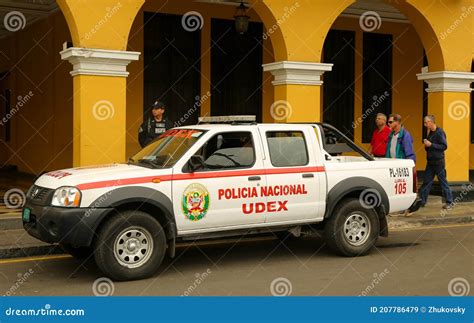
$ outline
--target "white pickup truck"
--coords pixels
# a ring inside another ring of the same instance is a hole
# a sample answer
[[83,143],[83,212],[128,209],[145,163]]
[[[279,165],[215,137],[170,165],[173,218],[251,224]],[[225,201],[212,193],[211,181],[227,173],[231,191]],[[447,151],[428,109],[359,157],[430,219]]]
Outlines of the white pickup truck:
[[418,209],[413,160],[374,159],[335,128],[326,124],[257,124],[253,122],[234,122],[213,124],[210,119],[208,124],[176,128],[166,132],[131,158],[127,164],[116,164],[82,167],[50,172],[39,177],[27,193],[27,200],[23,210],[24,228],[33,236],[49,243],[61,243],[72,253],[88,248],[94,255],[97,265],[108,276],[116,280],[128,280],[145,278],[155,274],[166,254],[174,258],[176,243],[180,241],[267,232],[290,232],[296,236],[314,229],[323,229],[329,247],[341,255],[356,256],[368,253],[379,237],[388,235],[386,215],[390,213]]

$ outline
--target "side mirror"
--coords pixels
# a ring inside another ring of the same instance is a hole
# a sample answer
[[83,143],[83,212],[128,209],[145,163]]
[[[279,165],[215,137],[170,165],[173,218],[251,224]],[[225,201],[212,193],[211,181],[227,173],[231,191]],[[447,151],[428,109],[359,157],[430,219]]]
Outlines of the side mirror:
[[203,157],[200,155],[193,155],[188,162],[189,168],[191,172],[194,172],[199,169],[204,168],[205,168],[205,163]]

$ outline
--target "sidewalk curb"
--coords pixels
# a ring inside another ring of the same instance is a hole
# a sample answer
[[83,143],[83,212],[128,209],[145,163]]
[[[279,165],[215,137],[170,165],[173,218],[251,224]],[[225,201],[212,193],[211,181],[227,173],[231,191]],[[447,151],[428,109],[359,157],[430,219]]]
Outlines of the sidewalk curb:
[[459,224],[465,224],[469,223],[474,222],[474,215],[463,215],[461,216],[432,217],[415,218],[417,217],[396,216],[388,217],[388,222],[389,230],[394,229],[414,228],[434,226],[438,225]]
[[63,254],[65,253],[56,243],[55,245],[51,245],[31,246],[16,248],[4,249],[0,249],[0,260],[3,259],[22,258],[24,257],[41,256],[59,254]]
[[5,214],[0,217],[0,230],[13,230],[22,229],[23,225],[21,215],[15,214],[16,213],[13,213],[9,214]]

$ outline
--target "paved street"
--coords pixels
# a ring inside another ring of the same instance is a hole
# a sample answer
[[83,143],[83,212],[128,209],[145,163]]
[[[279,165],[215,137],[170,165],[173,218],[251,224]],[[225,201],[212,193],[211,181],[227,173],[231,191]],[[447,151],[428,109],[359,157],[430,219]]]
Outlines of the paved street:
[[[356,258],[346,258],[333,255],[320,238],[309,238],[280,241],[270,237],[248,238],[238,244],[231,242],[212,244],[182,246],[178,251],[176,259],[165,261],[160,272],[152,278],[140,281],[114,283],[113,295],[272,295],[271,286],[273,281],[273,293],[297,295],[448,295],[448,285],[452,279],[461,278],[468,282],[468,286],[474,286],[474,225],[459,225],[391,232],[391,237],[379,239],[376,250],[367,256]],[[33,295],[93,295],[93,282],[102,276],[92,261],[83,264],[68,256],[55,255],[42,260],[34,259],[8,259],[0,261],[0,294]]]

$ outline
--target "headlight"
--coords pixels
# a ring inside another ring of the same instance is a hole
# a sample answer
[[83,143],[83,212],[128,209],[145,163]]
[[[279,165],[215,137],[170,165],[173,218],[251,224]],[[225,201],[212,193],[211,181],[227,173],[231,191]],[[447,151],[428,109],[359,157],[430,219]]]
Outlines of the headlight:
[[53,206],[72,207],[79,207],[81,198],[81,194],[80,190],[74,187],[61,187],[57,189],[56,190],[53,196],[52,203]]

